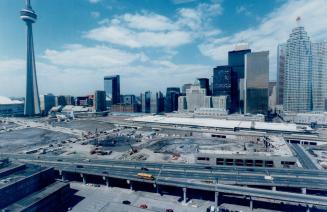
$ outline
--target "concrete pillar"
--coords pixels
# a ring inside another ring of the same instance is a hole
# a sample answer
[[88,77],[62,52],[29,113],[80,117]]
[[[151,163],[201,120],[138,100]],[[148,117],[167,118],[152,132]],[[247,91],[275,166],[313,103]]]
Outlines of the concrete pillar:
[[301,188],[301,190],[302,194],[306,194],[306,188]]
[[274,191],[276,191],[276,186],[273,186],[272,189]]
[[110,187],[109,177],[104,177],[105,183],[106,181],[106,186],[109,187]]
[[86,176],[84,174],[80,174],[81,178],[82,176],[83,184],[86,184]]
[[183,188],[183,204],[186,204],[187,198],[186,200],[187,196],[187,188]]
[[219,192],[216,191],[215,194],[215,206],[218,207],[219,207]]
[[253,211],[253,201],[251,197],[250,200],[250,210]]
[[130,190],[133,190],[133,185],[131,181],[130,184]]
[[310,208],[307,204],[307,210],[305,211],[310,212]]

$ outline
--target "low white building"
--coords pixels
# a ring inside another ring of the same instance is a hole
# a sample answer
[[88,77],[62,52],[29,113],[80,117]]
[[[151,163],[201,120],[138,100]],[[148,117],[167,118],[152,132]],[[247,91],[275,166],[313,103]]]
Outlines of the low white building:
[[221,95],[223,96],[213,96],[211,97],[212,103],[212,108],[214,108],[218,109],[222,111],[226,111],[228,114],[228,112],[230,105],[230,100],[229,96],[225,95]]
[[319,125],[327,125],[327,112],[323,112],[315,113],[314,112],[308,113],[291,113],[284,112],[282,115],[284,121],[289,122],[300,124],[308,124],[315,123]]
[[228,114],[228,112],[229,111],[218,108],[199,108],[194,111],[194,117],[208,117],[213,118],[222,117],[226,117]]

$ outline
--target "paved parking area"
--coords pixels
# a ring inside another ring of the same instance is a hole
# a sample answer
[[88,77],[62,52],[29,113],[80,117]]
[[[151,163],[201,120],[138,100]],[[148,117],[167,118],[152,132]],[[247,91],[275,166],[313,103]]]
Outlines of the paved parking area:
[[[164,212],[168,209],[172,209],[176,212],[200,212],[204,211],[213,203],[208,201],[196,200],[190,201],[185,205],[178,201],[179,197],[167,195],[160,196],[159,194],[147,192],[136,191],[132,191],[128,189],[116,188],[108,188],[105,186],[96,187],[89,185],[84,185],[80,183],[71,182],[71,188],[78,190],[78,191],[75,195],[85,198],[73,207],[72,211],[85,212],[92,212],[96,211],[107,212],[117,211],[122,212],[136,212],[145,211]],[[125,200],[131,201],[131,205],[125,205],[121,203]],[[149,207],[146,209],[142,209],[138,206],[145,204]]]

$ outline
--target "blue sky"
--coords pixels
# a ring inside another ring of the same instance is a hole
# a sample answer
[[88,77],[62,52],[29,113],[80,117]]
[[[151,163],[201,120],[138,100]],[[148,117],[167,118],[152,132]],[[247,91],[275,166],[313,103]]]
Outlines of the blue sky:
[[[213,67],[226,64],[227,52],[233,49],[236,43],[248,43],[253,51],[270,50],[270,78],[275,80],[276,66],[276,52],[277,44],[285,42],[292,28],[296,26],[295,20],[297,16],[302,16],[302,21],[313,41],[327,40],[327,14],[327,0],[301,0],[297,1],[277,0],[209,0],[205,1],[193,0],[31,0],[34,9],[40,18],[33,26],[39,88],[41,94],[45,93],[82,95],[91,93],[97,89],[103,89],[103,75],[121,74],[121,89],[123,93],[130,93],[137,94],[146,90],[163,90],[169,86],[180,86],[185,83],[193,82],[196,77],[211,77]],[[0,7],[0,79],[0,95],[9,96],[24,96],[25,90],[25,60],[26,39],[24,23],[19,19],[19,11],[24,5],[24,0],[0,0]]]

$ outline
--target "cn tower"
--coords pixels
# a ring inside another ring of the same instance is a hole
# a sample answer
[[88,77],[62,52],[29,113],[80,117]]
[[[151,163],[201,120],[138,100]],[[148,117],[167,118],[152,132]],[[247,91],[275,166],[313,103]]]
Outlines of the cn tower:
[[26,93],[25,102],[24,115],[28,116],[32,116],[40,114],[40,102],[39,97],[37,80],[36,73],[35,59],[33,39],[32,24],[36,22],[37,16],[35,12],[31,6],[30,0],[26,0],[25,8],[21,10],[20,15],[21,19],[26,23],[27,29],[27,47],[26,70],[27,75],[26,78]]

